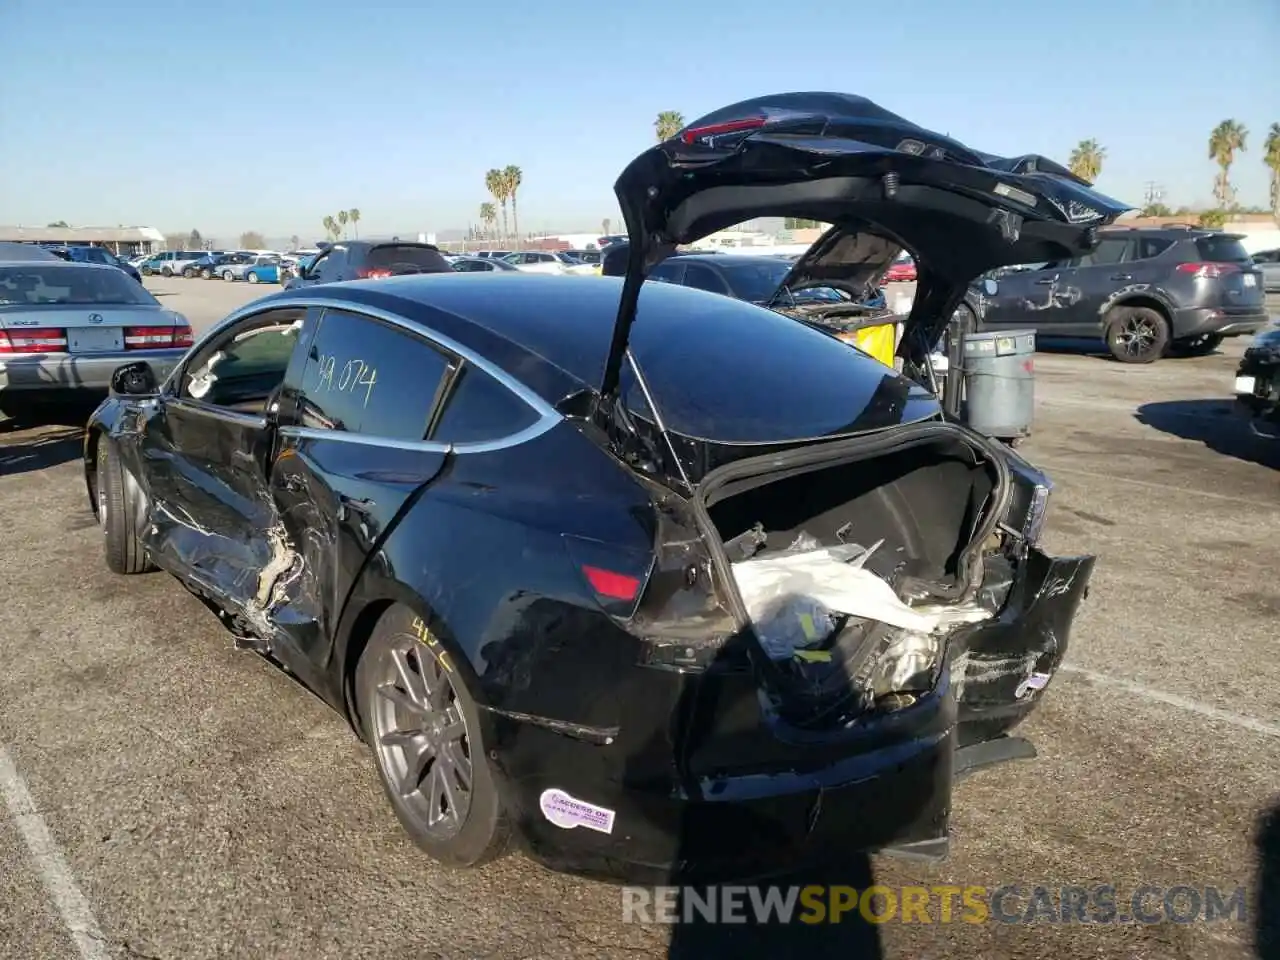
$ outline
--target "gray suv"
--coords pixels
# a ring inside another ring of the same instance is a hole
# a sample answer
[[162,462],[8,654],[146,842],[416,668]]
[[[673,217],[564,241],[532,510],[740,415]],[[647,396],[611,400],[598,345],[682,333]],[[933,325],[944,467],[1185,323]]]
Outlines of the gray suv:
[[1105,229],[1094,252],[1073,260],[997,271],[997,293],[985,304],[978,322],[980,330],[1035,329],[1040,339],[1102,337],[1115,359],[1128,363],[1149,363],[1169,353],[1196,355],[1211,353],[1227,337],[1251,334],[1267,325],[1263,275],[1235,235],[1205,229],[1166,227]]

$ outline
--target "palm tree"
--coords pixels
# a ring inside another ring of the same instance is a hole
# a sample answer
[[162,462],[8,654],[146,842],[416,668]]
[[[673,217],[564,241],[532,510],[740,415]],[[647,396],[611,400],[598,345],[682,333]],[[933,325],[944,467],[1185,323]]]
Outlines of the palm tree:
[[358,240],[358,224],[361,214],[359,208],[352,208],[346,212],[356,238]]
[[604,218],[602,221],[602,235],[607,236],[609,235],[611,224],[611,218]]
[[297,250],[300,245],[300,238],[296,235],[290,236],[291,250]]
[[1070,155],[1068,167],[1072,173],[1091,184],[1095,182],[1100,174],[1107,151],[1094,139],[1088,139],[1079,142]]
[[662,142],[671,139],[686,125],[682,114],[676,111],[663,111],[657,114],[654,125],[658,142]]
[[348,214],[346,210],[340,210],[337,216],[337,221],[340,227],[344,240],[346,236],[346,226],[348,222]]
[[1273,123],[1270,127],[1264,145],[1264,164],[1270,169],[1270,203],[1273,215],[1280,219],[1280,123]]
[[496,222],[497,216],[496,210],[493,203],[489,202],[481,202],[479,210],[479,216],[482,222],[485,226],[486,238],[491,238],[492,234],[492,228]]
[[502,233],[500,239],[500,245],[505,242],[504,238],[508,235],[507,225],[506,186],[502,171],[494,168],[485,173],[485,184],[490,193],[501,207],[502,219]]
[[326,236],[332,239],[337,235],[337,225],[332,216],[326,216],[323,220],[323,225],[326,232]]
[[1214,129],[1209,139],[1209,157],[1219,165],[1220,172],[1215,181],[1214,193],[1221,208],[1226,209],[1232,205],[1235,192],[1230,182],[1229,172],[1237,151],[1243,152],[1246,148],[1247,130],[1244,125],[1233,119],[1221,121]]
[[506,196],[510,199],[511,203],[514,237],[516,248],[520,249],[522,245],[518,222],[517,201],[517,193],[522,181],[522,172],[519,166],[508,165],[502,172]]

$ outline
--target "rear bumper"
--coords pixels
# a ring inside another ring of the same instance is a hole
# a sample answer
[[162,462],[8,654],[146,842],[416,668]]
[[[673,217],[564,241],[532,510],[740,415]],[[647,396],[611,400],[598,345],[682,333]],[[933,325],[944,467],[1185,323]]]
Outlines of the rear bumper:
[[[616,693],[621,721],[613,736],[592,743],[536,723],[492,714],[496,772],[505,805],[530,856],[553,869],[605,879],[643,883],[759,877],[866,852],[943,839],[947,836],[957,749],[999,738],[1031,713],[1063,659],[1071,625],[1092,573],[1093,557],[1054,559],[1032,551],[1000,617],[953,633],[935,689],[901,710],[864,716],[844,729],[806,733],[786,726],[764,705],[749,672],[689,675],[638,667]],[[609,831],[553,824],[542,806],[548,790],[612,813]]]
[[1175,311],[1172,318],[1174,339],[1211,334],[1226,336],[1236,336],[1252,334],[1268,325],[1269,317],[1264,306],[1260,305],[1255,309],[1223,308],[1219,307],[1191,308]]
[[29,393],[35,396],[48,392],[100,391],[109,389],[112,373],[123,364],[140,360],[146,360],[154,369],[158,380],[163,380],[187,352],[184,348],[158,350],[134,350],[117,353],[73,356],[64,354],[21,357],[0,358],[0,391]]

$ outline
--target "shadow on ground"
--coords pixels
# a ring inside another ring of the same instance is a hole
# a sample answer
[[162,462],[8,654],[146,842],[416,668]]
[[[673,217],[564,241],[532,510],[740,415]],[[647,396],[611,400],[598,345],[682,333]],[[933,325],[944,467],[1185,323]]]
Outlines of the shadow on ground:
[[1157,401],[1141,405],[1134,416],[1140,423],[1171,435],[1201,443],[1218,453],[1280,470],[1280,441],[1269,441],[1253,434],[1246,419],[1235,413],[1232,400],[1214,400]]
[[1257,924],[1255,942],[1257,956],[1263,960],[1280,960],[1280,804],[1261,819],[1257,835],[1257,849],[1259,869],[1255,915]]
[[61,427],[24,437],[12,443],[0,443],[0,477],[33,472],[76,460],[82,455],[84,431],[79,427]]

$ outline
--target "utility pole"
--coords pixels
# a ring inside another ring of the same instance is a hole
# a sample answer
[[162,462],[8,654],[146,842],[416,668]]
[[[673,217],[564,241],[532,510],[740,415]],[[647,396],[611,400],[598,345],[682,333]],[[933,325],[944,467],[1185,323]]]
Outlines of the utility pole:
[[1162,186],[1155,181],[1147,181],[1144,199],[1145,205],[1149,207],[1162,202],[1164,194],[1164,190]]

